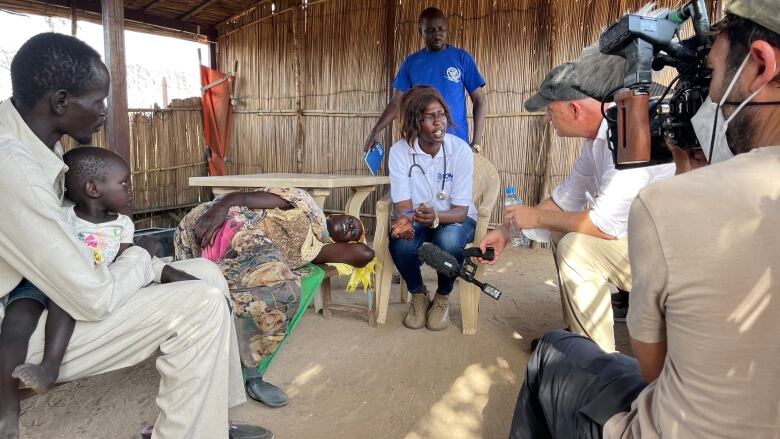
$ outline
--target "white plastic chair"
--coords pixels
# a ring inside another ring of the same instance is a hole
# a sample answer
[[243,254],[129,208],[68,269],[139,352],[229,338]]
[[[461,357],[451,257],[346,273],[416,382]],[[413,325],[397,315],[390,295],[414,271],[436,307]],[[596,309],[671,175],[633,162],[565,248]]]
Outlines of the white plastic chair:
[[[373,245],[375,253],[382,265],[376,272],[375,289],[377,323],[385,324],[386,320],[394,265],[389,250],[390,215],[392,211],[392,204],[389,193],[376,203],[376,226]],[[475,153],[474,158],[473,187],[473,201],[476,205],[481,196],[481,202],[477,205],[478,216],[473,245],[477,246],[487,232],[490,216],[498,197],[500,189],[500,177],[494,165],[488,159]],[[481,291],[476,286],[459,279],[459,285],[463,334],[471,335],[476,334],[479,302]],[[401,298],[404,303],[409,301],[409,295],[402,278],[401,283]],[[480,266],[476,274],[480,278],[484,272],[484,267]]]

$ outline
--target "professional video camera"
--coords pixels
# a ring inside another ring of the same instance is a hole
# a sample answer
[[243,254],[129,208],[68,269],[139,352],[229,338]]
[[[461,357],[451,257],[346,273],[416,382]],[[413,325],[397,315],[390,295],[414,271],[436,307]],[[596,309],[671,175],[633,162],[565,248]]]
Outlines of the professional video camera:
[[[711,74],[706,65],[706,58],[710,49],[710,24],[704,0],[690,0],[678,9],[653,17],[627,14],[600,35],[599,48],[601,53],[621,56],[627,59],[627,68],[623,86],[612,91],[605,101],[613,94],[616,104],[603,115],[608,120],[610,143],[616,167],[620,169],[658,164],[672,161],[672,156],[666,145],[665,137],[669,137],[679,146],[685,148],[698,148],[698,142],[690,121],[707,97]],[[667,66],[677,69],[678,75],[660,97],[651,99],[649,91],[652,83],[652,71],[659,71]],[[695,36],[685,40],[680,39],[679,30],[688,19],[692,20]]]

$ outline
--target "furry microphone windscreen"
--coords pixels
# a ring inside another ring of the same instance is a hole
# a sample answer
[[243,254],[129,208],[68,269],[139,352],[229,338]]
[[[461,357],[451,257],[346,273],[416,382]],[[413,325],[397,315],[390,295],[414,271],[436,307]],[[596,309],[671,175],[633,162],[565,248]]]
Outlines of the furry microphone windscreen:
[[[599,50],[599,43],[597,42],[584,49],[577,59],[572,62],[576,65],[575,72],[574,88],[600,101],[610,92],[623,85],[627,66],[627,60],[620,56],[602,54]],[[657,17],[670,11],[666,8],[655,9],[655,3],[649,3],[632,14]]]
[[600,100],[606,96],[609,92],[623,85],[627,66],[627,60],[620,56],[602,54],[599,50],[599,42],[585,48],[579,57],[573,62],[576,66],[574,70],[575,77],[574,84],[576,84],[574,88],[595,99]]
[[429,242],[425,242],[418,250],[418,256],[421,261],[430,266],[438,272],[449,277],[457,277],[461,268],[455,257],[433,244]]

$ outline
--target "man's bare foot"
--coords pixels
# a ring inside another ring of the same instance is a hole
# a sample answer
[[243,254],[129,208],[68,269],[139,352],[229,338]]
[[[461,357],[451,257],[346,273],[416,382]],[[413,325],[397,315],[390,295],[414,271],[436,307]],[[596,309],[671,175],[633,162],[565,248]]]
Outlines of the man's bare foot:
[[[0,410],[0,439],[19,439],[19,427],[18,410],[12,408],[2,407]],[[18,400],[17,405],[18,407]]]
[[16,367],[12,373],[12,377],[19,379],[24,385],[39,394],[46,393],[55,382],[59,374],[59,370],[51,370],[55,368],[26,363]]

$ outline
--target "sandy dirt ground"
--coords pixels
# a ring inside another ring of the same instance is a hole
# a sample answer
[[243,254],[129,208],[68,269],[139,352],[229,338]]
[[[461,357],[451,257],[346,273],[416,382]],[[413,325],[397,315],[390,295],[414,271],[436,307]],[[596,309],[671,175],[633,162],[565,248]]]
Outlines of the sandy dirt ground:
[[[477,335],[462,336],[458,289],[453,293],[451,311],[453,326],[446,331],[408,330],[400,324],[408,305],[401,303],[397,285],[393,285],[387,324],[372,329],[355,314],[335,313],[330,320],[309,311],[267,372],[266,379],[284,389],[290,397],[289,406],[275,410],[251,401],[231,410],[231,419],[262,425],[274,431],[276,439],[372,438],[437,439],[506,438],[532,340],[549,330],[563,327],[557,279],[551,254],[545,249],[508,251],[501,263],[489,269],[484,279],[505,292],[498,302],[483,294],[481,300]],[[154,421],[157,412],[154,399],[158,380],[153,358],[139,366],[72,382],[56,388],[48,393],[22,402],[22,438],[136,438],[142,424]],[[365,295],[343,293],[343,280],[334,281],[334,302],[365,303]],[[627,352],[625,324],[615,324],[620,351]],[[435,288],[435,273],[427,268],[424,273],[428,287]]]

